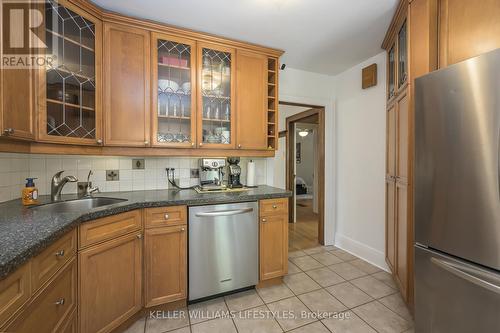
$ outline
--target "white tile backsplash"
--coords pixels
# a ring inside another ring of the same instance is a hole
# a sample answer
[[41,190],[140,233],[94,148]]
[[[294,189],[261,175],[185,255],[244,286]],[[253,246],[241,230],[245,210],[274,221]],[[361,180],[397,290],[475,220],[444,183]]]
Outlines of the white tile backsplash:
[[[184,157],[174,157],[170,158],[162,157],[155,158],[133,157],[51,155],[0,153],[0,202],[20,198],[21,191],[25,184],[25,178],[30,177],[38,178],[35,182],[40,194],[45,195],[50,194],[50,182],[53,175],[58,171],[65,170],[65,175],[74,175],[82,181],[86,181],[89,170],[93,170],[94,174],[92,177],[93,185],[99,187],[102,192],[166,189],[169,187],[166,177],[165,168],[175,168],[175,178],[179,180],[179,185],[185,187],[198,184],[199,179],[190,179],[190,169],[198,167],[198,158]],[[266,158],[252,158],[256,163],[256,175],[258,184],[266,184],[267,168]],[[132,159],[141,158],[145,159],[145,170],[132,170]],[[106,181],[106,170],[119,170],[119,181]],[[246,165],[250,158],[242,158],[240,164],[242,168],[242,182],[245,183],[246,177]],[[69,183],[64,187],[63,194],[76,193],[76,183]]]

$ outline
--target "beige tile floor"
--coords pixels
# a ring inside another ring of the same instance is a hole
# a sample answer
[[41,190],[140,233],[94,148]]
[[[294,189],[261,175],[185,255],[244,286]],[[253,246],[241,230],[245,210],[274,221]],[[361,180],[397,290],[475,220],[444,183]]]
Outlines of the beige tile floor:
[[413,320],[398,292],[391,275],[368,263],[346,252],[331,246],[291,252],[289,256],[289,273],[284,279],[284,284],[239,293],[192,305],[175,313],[168,314],[168,319],[143,318],[132,325],[126,332],[131,333],[212,333],[263,333],[267,332],[322,333],[408,333],[413,332]]

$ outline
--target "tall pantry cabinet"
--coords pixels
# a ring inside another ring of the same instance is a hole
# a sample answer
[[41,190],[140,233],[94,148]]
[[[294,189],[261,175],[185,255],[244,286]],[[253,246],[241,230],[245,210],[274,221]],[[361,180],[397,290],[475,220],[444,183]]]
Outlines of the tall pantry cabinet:
[[412,307],[414,297],[413,282],[413,244],[414,240],[413,201],[414,108],[415,102],[414,97],[415,79],[430,72],[479,55],[500,47],[500,2],[496,0],[475,1],[461,0],[401,0],[388,30],[382,46],[387,52],[388,63],[387,98],[386,201],[386,260],[399,287],[404,300]]

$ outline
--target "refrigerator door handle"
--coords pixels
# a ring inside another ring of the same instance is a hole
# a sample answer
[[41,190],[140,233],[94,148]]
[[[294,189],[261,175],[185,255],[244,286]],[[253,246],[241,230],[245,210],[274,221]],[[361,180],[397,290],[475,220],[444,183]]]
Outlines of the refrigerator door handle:
[[472,283],[500,295],[500,278],[487,273],[482,271],[472,269],[468,267],[449,262],[444,260],[438,259],[434,257],[430,259],[432,263],[449,272],[456,276]]

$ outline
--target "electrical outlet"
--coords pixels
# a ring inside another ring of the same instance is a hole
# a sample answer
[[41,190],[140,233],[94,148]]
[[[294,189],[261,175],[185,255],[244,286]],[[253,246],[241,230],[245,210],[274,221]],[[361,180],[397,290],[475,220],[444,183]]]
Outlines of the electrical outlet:
[[197,168],[194,168],[190,169],[190,178],[199,178],[199,169]]
[[143,159],[132,159],[132,169],[145,169],[145,160]]
[[119,181],[119,170],[106,170],[106,181]]

